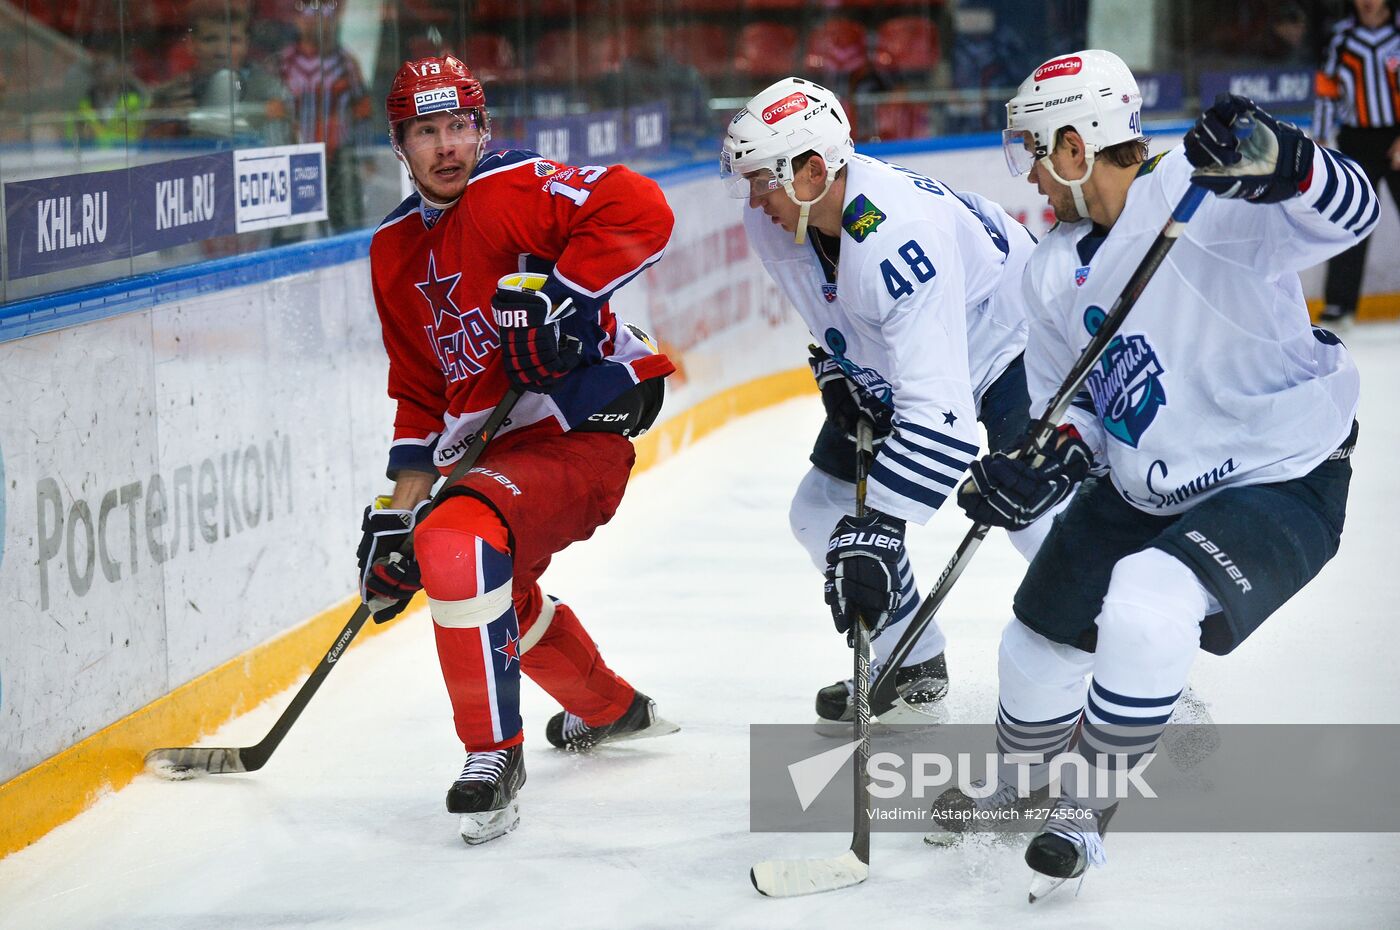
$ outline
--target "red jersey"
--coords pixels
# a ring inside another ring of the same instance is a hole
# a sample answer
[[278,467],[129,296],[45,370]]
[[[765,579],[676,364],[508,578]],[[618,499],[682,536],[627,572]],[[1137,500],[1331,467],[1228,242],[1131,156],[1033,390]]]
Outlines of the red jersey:
[[489,305],[500,277],[524,271],[549,275],[543,290],[557,303],[571,297],[576,309],[560,326],[583,343],[583,361],[551,394],[525,393],[501,433],[539,424],[559,433],[579,424],[643,380],[670,375],[675,366],[619,321],[606,304],[611,293],[661,258],[673,225],[673,214],[656,183],[621,166],[567,167],[526,151],[489,152],[474,169],[462,199],[442,212],[425,206],[417,193],[404,201],[376,230],[370,246],[371,278],[389,362],[388,392],[398,403],[388,474],[393,479],[401,469],[431,471],[450,466],[508,388]]

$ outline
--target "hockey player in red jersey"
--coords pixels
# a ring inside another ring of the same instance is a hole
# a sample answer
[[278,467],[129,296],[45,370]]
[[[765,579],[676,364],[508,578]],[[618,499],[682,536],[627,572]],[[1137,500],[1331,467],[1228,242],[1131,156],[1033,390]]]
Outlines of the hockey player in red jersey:
[[[482,152],[491,132],[482,87],[464,64],[451,56],[404,63],[386,99],[391,141],[418,190],[385,219],[373,236],[370,255],[373,288],[389,362],[388,391],[398,404],[388,470],[394,493],[366,510],[359,556],[362,595],[367,603],[395,602],[374,615],[381,622],[396,616],[419,587],[427,593],[442,670],[468,761],[447,795],[448,810],[461,815],[461,836],[472,845],[501,835],[518,825],[517,789],[525,782],[518,689],[522,670],[564,706],[545,728],[548,741],[560,748],[587,749],[607,740],[671,732],[652,701],[611,670],[569,606],[543,594],[537,581],[554,555],[612,518],[635,460],[630,440],[653,422],[672,363],[609,310],[608,295],[661,257],[674,221],[657,185],[621,166],[567,167],[526,151]],[[429,514],[423,506],[440,474],[446,474],[511,385],[525,392],[478,462]],[[412,559],[394,552],[409,532],[415,539]]]

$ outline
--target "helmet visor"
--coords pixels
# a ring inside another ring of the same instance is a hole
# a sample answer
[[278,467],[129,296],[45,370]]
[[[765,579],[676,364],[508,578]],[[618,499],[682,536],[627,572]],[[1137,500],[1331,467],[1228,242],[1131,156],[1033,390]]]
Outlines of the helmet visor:
[[762,197],[771,191],[780,189],[782,185],[772,169],[762,168],[744,175],[721,169],[721,179],[727,191],[731,197],[745,200]]
[[1030,171],[1034,163],[1036,143],[1032,133],[1025,130],[1006,129],[1002,134],[1003,149],[1008,169],[1013,176],[1020,176]]
[[401,121],[396,127],[399,145],[406,154],[417,154],[451,147],[470,148],[474,149],[489,136],[484,112],[478,108],[470,108],[411,118]]

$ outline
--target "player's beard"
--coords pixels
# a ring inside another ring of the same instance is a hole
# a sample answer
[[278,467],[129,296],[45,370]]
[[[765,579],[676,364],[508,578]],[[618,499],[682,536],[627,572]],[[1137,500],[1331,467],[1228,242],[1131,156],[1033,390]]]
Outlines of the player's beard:
[[1069,223],[1077,222],[1083,218],[1079,213],[1074,201],[1073,197],[1068,188],[1061,187],[1045,195],[1058,222]]

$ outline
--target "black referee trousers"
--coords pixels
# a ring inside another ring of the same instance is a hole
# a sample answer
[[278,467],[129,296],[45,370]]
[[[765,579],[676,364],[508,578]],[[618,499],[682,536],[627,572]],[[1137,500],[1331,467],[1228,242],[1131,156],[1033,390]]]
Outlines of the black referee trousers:
[[[1337,149],[1358,163],[1374,187],[1379,190],[1379,179],[1384,178],[1397,211],[1400,211],[1400,171],[1391,167],[1387,150],[1400,133],[1400,127],[1360,128],[1345,126],[1339,129]],[[1351,314],[1355,312],[1360,293],[1369,241],[1368,236],[1329,261],[1324,292],[1325,304],[1338,307],[1343,314]]]

